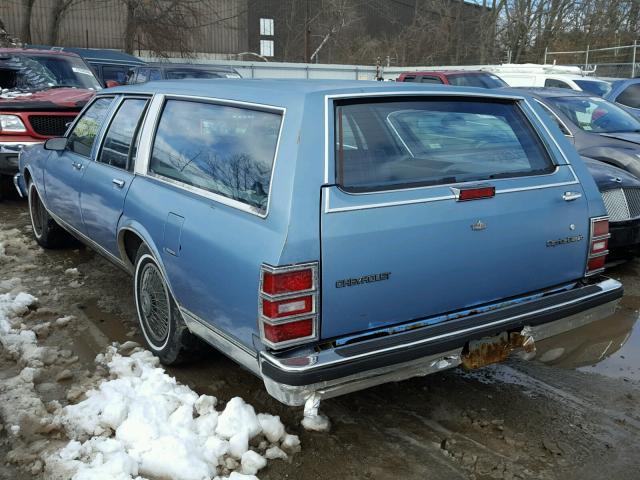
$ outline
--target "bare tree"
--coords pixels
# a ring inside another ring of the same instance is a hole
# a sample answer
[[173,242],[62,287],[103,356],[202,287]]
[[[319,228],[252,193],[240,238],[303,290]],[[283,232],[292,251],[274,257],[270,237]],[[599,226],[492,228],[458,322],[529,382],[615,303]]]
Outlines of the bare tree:
[[60,42],[60,27],[64,18],[72,8],[73,6],[85,1],[83,0],[55,0],[51,14],[49,18],[48,33],[48,41],[49,45],[57,46]]
[[20,32],[22,42],[27,43],[32,43],[31,28],[31,21],[33,6],[36,0],[23,0],[24,7],[22,20],[21,33]]

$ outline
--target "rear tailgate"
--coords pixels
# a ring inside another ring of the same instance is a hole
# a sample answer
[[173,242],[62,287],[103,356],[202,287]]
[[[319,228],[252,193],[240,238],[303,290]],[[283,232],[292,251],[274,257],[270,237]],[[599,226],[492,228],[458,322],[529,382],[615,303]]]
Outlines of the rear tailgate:
[[[372,103],[362,100],[345,102],[336,106],[335,127],[337,185],[323,187],[321,221],[322,253],[322,316],[321,337],[325,339],[397,324],[493,302],[576,280],[584,275],[589,229],[587,203],[580,184],[571,167],[552,158],[517,103],[484,99],[413,99]],[[471,191],[490,198],[461,201]]]

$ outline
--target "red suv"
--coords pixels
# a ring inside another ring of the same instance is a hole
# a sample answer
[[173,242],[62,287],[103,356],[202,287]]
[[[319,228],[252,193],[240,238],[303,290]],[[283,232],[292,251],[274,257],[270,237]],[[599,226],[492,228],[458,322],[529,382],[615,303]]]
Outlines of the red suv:
[[101,86],[90,68],[78,55],[66,52],[10,48],[12,49],[0,49],[0,198],[7,177],[13,176],[18,170],[18,153],[23,146],[43,142],[48,138],[64,135],[68,125]]
[[450,85],[471,87],[492,88],[499,88],[508,86],[504,81],[494,74],[488,72],[478,71],[452,70],[443,70],[441,71],[429,71],[407,72],[401,74],[396,81],[401,82],[409,82]]

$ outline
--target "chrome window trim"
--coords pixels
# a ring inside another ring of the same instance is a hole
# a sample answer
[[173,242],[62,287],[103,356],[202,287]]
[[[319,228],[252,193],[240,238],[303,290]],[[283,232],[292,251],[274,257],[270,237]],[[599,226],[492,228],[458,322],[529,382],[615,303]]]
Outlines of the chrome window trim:
[[[347,207],[336,207],[332,208],[330,205],[330,196],[331,190],[327,189],[325,200],[325,204],[324,213],[337,213],[346,211],[363,210],[368,209],[389,207],[394,206],[416,204],[450,200],[455,200],[455,195],[446,195],[435,197],[374,203],[360,205]],[[568,166],[574,178],[572,181],[552,183],[507,189],[496,189],[495,195],[500,194],[559,187],[578,184],[579,182],[571,166]],[[438,185],[451,187],[467,185],[467,183],[476,184],[479,182],[466,182],[466,183],[443,185]],[[428,189],[433,187],[424,187]]]
[[330,106],[334,100],[338,99],[359,98],[374,97],[372,98],[402,96],[442,96],[491,98],[517,100],[524,100],[524,96],[514,95],[497,95],[489,93],[462,92],[454,91],[455,92],[448,91],[402,90],[397,91],[349,93],[345,94],[329,94],[325,95],[324,110],[325,132],[325,144],[324,185],[334,183],[329,181],[329,164],[330,152],[329,131],[330,133],[329,118]]
[[[332,185],[336,182],[329,182],[329,159],[331,155],[329,136],[330,128],[329,124],[330,100],[337,98],[394,96],[402,95],[443,96],[467,96],[485,98],[504,98],[517,101],[523,114],[529,121],[532,128],[540,134],[538,124],[542,125],[546,134],[552,139],[553,143],[560,153],[566,164],[572,173],[573,181],[553,183],[520,188],[496,190],[496,194],[501,193],[507,193],[575,184],[580,183],[566,155],[526,98],[518,96],[506,96],[462,93],[420,92],[410,91],[412,92],[390,92],[383,94],[373,94],[369,93],[363,94],[325,95],[325,146],[324,185]],[[419,190],[427,191],[434,188],[476,184],[482,180],[472,180],[474,181],[413,187],[364,192],[349,192],[339,189],[347,195],[359,196]],[[539,135],[543,147],[546,151],[552,163],[556,168],[551,172],[543,174],[494,179],[490,182],[498,182],[511,181],[515,178],[535,178],[549,177],[557,174],[560,165],[555,162],[555,155],[550,150],[546,136]],[[377,208],[377,206],[386,206],[399,205],[407,203],[424,203],[430,201],[448,200],[452,197],[446,196],[427,199],[392,202],[385,202],[378,204],[374,207],[369,206],[365,208]],[[344,211],[344,209],[330,209],[327,196],[325,212]],[[524,102],[528,108],[524,110],[520,102]],[[354,208],[348,207],[349,210],[357,210],[361,207]],[[532,121],[531,114],[535,117],[536,122]]]
[[574,138],[574,136],[571,132],[571,131],[567,126],[565,122],[561,120],[557,114],[549,107],[544,103],[535,97],[534,100],[536,102],[554,117],[562,126],[569,133],[568,135],[563,133],[563,135],[567,138]]
[[[141,131],[141,141],[138,151],[138,156],[141,160],[140,165],[136,165],[135,173],[168,184],[222,204],[254,215],[265,220],[270,210],[275,172],[286,119],[286,108],[267,104],[261,104],[250,102],[209,97],[178,94],[156,94],[148,108],[149,116]],[[262,111],[281,115],[279,131],[272,162],[269,189],[267,195],[267,204],[264,211],[241,201],[175,180],[149,171],[150,160],[162,111],[167,101],[172,99],[186,101],[190,101]]]
[[[91,106],[100,99],[111,98],[112,102],[119,96],[113,93],[108,95],[97,95],[92,98],[77,115],[66,131],[63,137],[68,139],[70,134],[80,120]],[[98,131],[94,140],[90,154],[86,156],[73,151],[68,152],[92,161],[97,141],[101,142],[101,136],[104,129],[104,121]],[[109,119],[113,106],[113,102],[108,109],[107,116]]]
[[[146,103],[143,115],[139,118],[138,122],[145,121],[151,98],[149,95],[128,94],[124,94],[119,96],[107,121],[106,121],[100,137],[100,141],[97,147],[95,154],[92,159],[93,162],[111,167],[119,171],[124,171],[130,173],[134,173],[135,170],[128,169],[124,169],[99,161],[99,159],[103,149],[107,134],[114,120],[122,105],[126,100],[133,99],[141,99],[146,100]],[[138,132],[141,133],[142,128],[138,128]],[[144,125],[140,122],[140,126]],[[131,149],[131,144],[128,148]]]

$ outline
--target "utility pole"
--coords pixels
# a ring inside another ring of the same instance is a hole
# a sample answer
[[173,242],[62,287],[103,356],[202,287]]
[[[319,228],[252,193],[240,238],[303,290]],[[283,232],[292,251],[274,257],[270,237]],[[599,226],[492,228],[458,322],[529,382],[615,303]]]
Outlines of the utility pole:
[[310,63],[310,37],[311,33],[310,29],[309,10],[309,0],[306,0],[305,18],[304,27],[304,53],[305,63]]

